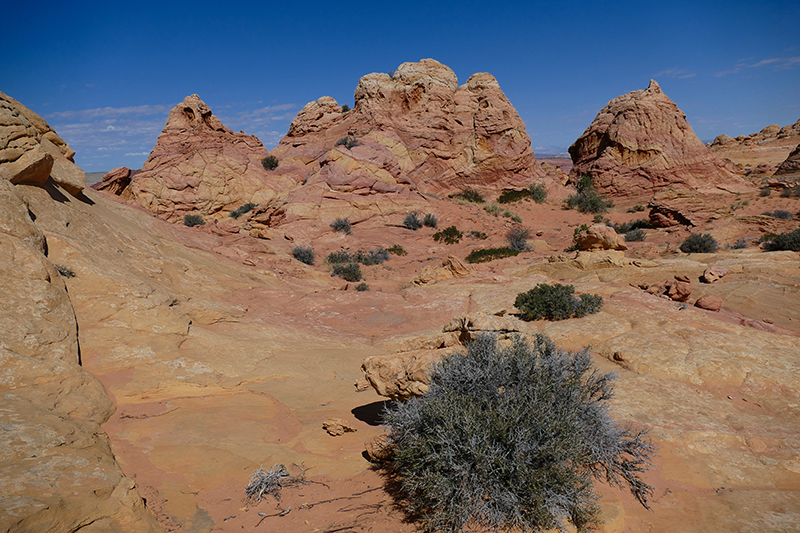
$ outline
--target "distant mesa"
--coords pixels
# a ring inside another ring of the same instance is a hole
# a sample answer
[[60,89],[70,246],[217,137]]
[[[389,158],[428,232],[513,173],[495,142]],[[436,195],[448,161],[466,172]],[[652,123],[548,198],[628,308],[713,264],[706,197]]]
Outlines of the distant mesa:
[[240,204],[249,202],[267,205],[281,192],[295,185],[289,177],[281,179],[271,175],[263,168],[261,161],[269,152],[255,136],[234,132],[225,127],[197,95],[190,95],[170,111],[164,128],[142,169],[138,172],[125,168],[115,169],[105,176],[97,188],[130,199],[152,211],[161,217],[174,222],[181,220],[187,214],[198,214],[205,217],[223,217]]
[[0,92],[0,150],[0,166],[6,179],[12,183],[29,183],[44,184],[49,178],[73,195],[77,195],[86,187],[86,177],[84,171],[74,163],[75,152],[67,144],[49,125],[43,118],[5,93]]
[[585,175],[591,176],[596,189],[609,197],[647,199],[667,185],[703,193],[752,192],[753,188],[734,168],[708,149],[697,137],[682,112],[661,90],[656,81],[652,80],[647,89],[634,91],[611,100],[569,149],[573,162],[573,168],[570,175],[573,180]]

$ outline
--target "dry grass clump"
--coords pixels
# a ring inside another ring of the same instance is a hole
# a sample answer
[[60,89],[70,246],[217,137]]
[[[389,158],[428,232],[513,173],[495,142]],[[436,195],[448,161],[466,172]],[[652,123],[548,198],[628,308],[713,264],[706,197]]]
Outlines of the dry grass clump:
[[260,468],[254,472],[249,483],[245,489],[246,497],[246,501],[252,503],[257,503],[261,501],[266,494],[272,495],[276,500],[280,500],[280,492],[282,488],[309,483],[305,478],[305,474],[306,470],[300,467],[301,473],[296,476],[291,475],[283,464],[276,464],[267,472]]

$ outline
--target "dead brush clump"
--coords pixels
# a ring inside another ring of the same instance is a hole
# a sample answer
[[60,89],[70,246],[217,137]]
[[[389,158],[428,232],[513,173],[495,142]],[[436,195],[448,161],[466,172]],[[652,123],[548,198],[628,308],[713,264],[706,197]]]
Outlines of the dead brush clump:
[[267,472],[260,468],[254,472],[249,483],[244,490],[246,494],[245,499],[247,503],[257,503],[261,501],[266,494],[272,495],[276,500],[280,500],[280,492],[283,488],[311,483],[304,478],[306,470],[301,466],[297,467],[302,471],[299,475],[291,475],[283,464],[276,464]]

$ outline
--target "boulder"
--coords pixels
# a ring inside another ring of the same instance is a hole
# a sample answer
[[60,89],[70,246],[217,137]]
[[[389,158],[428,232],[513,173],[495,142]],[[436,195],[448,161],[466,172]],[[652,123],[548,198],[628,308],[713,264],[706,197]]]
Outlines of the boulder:
[[366,378],[379,395],[396,400],[405,400],[413,396],[421,396],[427,392],[430,381],[430,371],[434,364],[440,359],[442,352],[438,350],[418,350],[414,351],[386,355],[366,357],[362,362],[361,368]]
[[449,256],[439,264],[435,266],[431,265],[424,267],[417,277],[412,280],[412,283],[416,285],[422,285],[441,282],[451,279],[464,277],[468,276],[471,271],[470,267],[460,259],[454,256]]
[[716,266],[711,266],[705,269],[701,277],[701,281],[704,283],[713,283],[717,281],[729,273],[729,271],[727,268]]
[[603,224],[594,224],[589,227],[579,232],[575,237],[575,241],[580,250],[627,250],[627,246],[624,244],[624,240],[621,236],[617,234],[614,228]]
[[723,301],[721,297],[716,295],[709,295],[711,294],[700,297],[695,303],[695,306],[699,308],[716,312],[720,310]]
[[650,197],[668,184],[698,192],[753,192],[753,187],[719,157],[709,150],[696,136],[683,113],[661,90],[653,79],[647,89],[635,91],[611,100],[569,149],[574,164],[570,174],[572,181],[588,174],[592,179],[594,187],[602,194],[611,197],[646,199]]
[[358,431],[357,429],[352,427],[348,422],[340,418],[335,417],[327,419],[322,425],[323,429],[331,436],[340,436],[346,433]]
[[230,211],[243,203],[270,205],[280,193],[296,185],[291,177],[275,175],[265,170],[261,161],[269,152],[255,136],[234,132],[225,127],[204,102],[196,94],[187,97],[170,111],[164,128],[141,171],[136,173],[115,169],[99,189],[128,198],[170,221],[178,222],[187,214],[196,214],[205,218],[227,218]]
[[666,297],[675,301],[686,302],[691,295],[692,289],[692,285],[685,276],[675,276],[675,279],[665,281],[651,285],[645,291],[649,293],[658,296]]
[[384,433],[376,436],[365,442],[365,450],[368,457],[371,462],[380,464],[385,462],[392,458],[392,449],[388,434]]
[[117,167],[104,175],[101,182],[93,185],[94,189],[104,191],[122,197],[126,199],[130,198],[130,192],[129,187],[132,177],[138,172],[126,167]]
[[49,177],[71,194],[77,195],[85,188],[86,180],[84,171],[74,163],[73,158],[75,153],[52,129],[41,117],[6,94],[0,92],[0,168],[4,168],[7,173],[6,179],[13,183],[26,183],[43,184]]

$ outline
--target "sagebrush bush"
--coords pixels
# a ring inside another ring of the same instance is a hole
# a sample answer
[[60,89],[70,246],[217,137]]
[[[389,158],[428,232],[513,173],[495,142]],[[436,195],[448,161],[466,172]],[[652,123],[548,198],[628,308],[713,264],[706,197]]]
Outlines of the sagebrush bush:
[[201,216],[192,214],[188,214],[184,216],[183,221],[184,225],[188,227],[200,226],[205,224],[205,222]]
[[509,248],[518,252],[523,252],[527,250],[527,240],[530,234],[530,230],[519,226],[515,226],[509,229],[506,235],[506,239],[509,245]]
[[353,256],[353,261],[368,266],[381,264],[390,258],[390,254],[387,249],[378,248],[368,251],[358,250]]
[[481,231],[472,230],[469,232],[469,236],[476,239],[485,240],[489,237],[487,234]]
[[679,248],[685,253],[713,253],[717,251],[719,247],[718,242],[708,233],[701,234],[692,234],[682,242]]
[[589,294],[581,294],[577,299],[574,295],[574,286],[558,284],[538,284],[532,289],[524,293],[518,294],[515,300],[515,306],[520,312],[520,318],[527,321],[543,319],[550,320],[562,320],[574,317],[580,318],[586,315],[599,312],[603,304],[602,296]]
[[423,217],[422,224],[427,227],[434,228],[436,228],[438,224],[438,220],[436,216],[432,214],[428,213]]
[[628,222],[611,225],[615,230],[619,234],[626,234],[631,231],[644,228],[645,229],[651,228],[652,226],[649,220],[643,219],[639,219]]
[[450,226],[438,232],[433,234],[433,239],[438,242],[442,241],[446,244],[457,244],[462,239],[463,233],[454,226]]
[[268,171],[275,170],[279,164],[279,160],[274,156],[269,155],[265,157],[261,160],[263,168]]
[[796,197],[800,197],[800,185],[793,185],[795,186],[785,188],[781,191],[780,196],[785,198]]
[[406,215],[403,222],[404,227],[408,229],[416,231],[422,227],[422,222],[419,217],[418,213],[412,212]]
[[485,201],[480,192],[474,189],[470,188],[466,188],[459,193],[455,193],[448,196],[451,198],[460,199],[468,202],[475,203],[484,203]]
[[790,212],[786,210],[776,210],[772,211],[767,211],[761,214],[764,215],[769,216],[773,218],[786,220],[790,220],[794,218],[794,215]]
[[735,241],[731,248],[736,250],[740,249],[744,249],[748,247],[748,245],[749,239],[740,238]]
[[338,263],[332,265],[332,274],[350,282],[356,282],[362,280],[362,273],[359,265],[355,263]]
[[298,245],[292,251],[294,258],[303,263],[309,265],[313,265],[315,261],[315,254],[310,246],[307,247]]
[[800,227],[794,231],[773,236],[769,239],[764,241],[763,246],[766,251],[779,251],[783,250],[794,251],[800,251]]
[[535,183],[534,183],[529,186],[528,191],[529,196],[533,199],[535,203],[540,204],[546,200],[547,196],[547,191],[544,185]]
[[230,212],[229,216],[232,218],[237,219],[243,215],[254,209],[259,204],[251,203],[246,203],[241,206]]
[[627,212],[630,213],[640,212],[645,210],[646,208],[643,204],[638,204],[628,208]]
[[489,214],[493,216],[499,216],[504,213],[502,212],[504,211],[499,205],[494,203],[491,203],[484,206],[485,211]]
[[407,251],[400,245],[394,245],[386,249],[386,251],[393,255],[402,256],[407,255]]
[[344,233],[348,235],[351,234],[352,225],[347,218],[336,218],[329,226],[336,232],[340,232]]
[[638,242],[646,240],[646,233],[641,229],[636,229],[626,232],[624,238],[626,242]]
[[577,210],[584,213],[604,213],[615,204],[611,201],[603,198],[595,190],[590,176],[583,176],[576,185],[577,190],[577,194],[571,196],[566,200],[566,204],[569,208]]
[[475,263],[488,262],[494,260],[518,255],[519,251],[506,247],[500,247],[498,248],[493,248],[472,250],[465,259],[469,263]]
[[363,282],[362,282],[355,286],[355,290],[360,292],[369,291],[370,289],[367,283]]
[[346,147],[347,149],[351,149],[359,144],[358,139],[348,136],[341,138],[337,140],[334,146],[338,146],[342,145]]
[[530,197],[529,190],[523,190],[519,191],[517,190],[505,190],[497,197],[497,203],[500,204],[512,203],[517,202]]
[[767,188],[761,188],[759,192],[759,196],[762,197],[767,197],[771,195],[771,189]]
[[389,441],[392,448],[392,472],[396,475],[410,514],[420,520],[426,531],[496,530],[519,530],[525,532],[564,528],[569,521],[582,532],[599,523],[598,495],[592,490],[595,479],[617,486],[626,486],[646,509],[653,490],[639,475],[651,466],[655,450],[645,431],[619,425],[610,416],[608,402],[612,396],[614,375],[597,371],[587,351],[573,352],[560,349],[545,336],[536,335],[530,343],[518,337],[507,347],[500,346],[492,336],[480,335],[462,351],[444,357],[433,370],[428,393],[389,407],[384,417],[391,430]]

